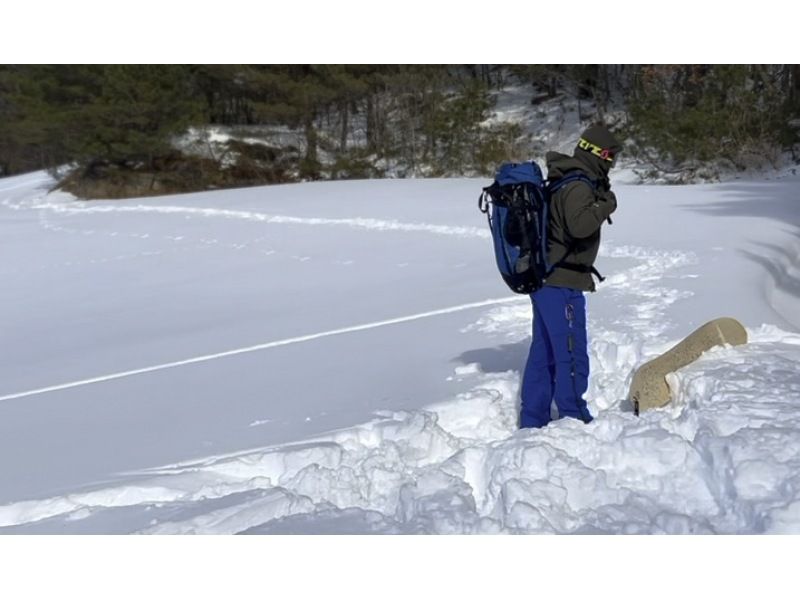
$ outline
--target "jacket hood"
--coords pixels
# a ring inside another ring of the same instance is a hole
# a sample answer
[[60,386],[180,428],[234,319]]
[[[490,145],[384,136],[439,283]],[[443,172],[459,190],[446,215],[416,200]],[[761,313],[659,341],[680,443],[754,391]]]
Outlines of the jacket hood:
[[599,181],[604,181],[608,180],[609,172],[611,167],[611,163],[593,155],[590,153],[579,149],[575,149],[574,159],[580,162],[583,166],[590,174],[594,178]]
[[598,175],[583,161],[573,156],[551,151],[547,152],[545,156],[549,179],[564,177],[569,171],[580,170],[591,178],[597,179]]
[[606,162],[587,153],[582,151],[578,152],[574,156],[570,156],[560,153],[551,151],[546,154],[545,158],[548,171],[548,178],[562,178],[568,171],[580,170],[590,178],[599,183],[608,181],[608,175],[609,169]]

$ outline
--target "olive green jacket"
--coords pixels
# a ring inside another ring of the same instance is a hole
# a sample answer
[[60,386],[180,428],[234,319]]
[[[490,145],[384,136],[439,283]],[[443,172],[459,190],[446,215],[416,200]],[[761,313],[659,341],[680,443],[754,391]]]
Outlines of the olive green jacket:
[[[593,157],[584,153],[572,157],[554,152],[548,152],[546,159],[549,179],[557,179],[577,170],[589,177],[597,186],[595,191],[587,183],[577,181],[569,183],[557,190],[551,199],[550,210],[548,258],[550,264],[562,263],[589,268],[593,267],[600,246],[600,230],[603,223],[616,208],[616,198],[610,190],[606,167]],[[557,266],[545,282],[546,286],[562,287],[585,291],[595,291],[595,283],[591,273],[571,270]]]

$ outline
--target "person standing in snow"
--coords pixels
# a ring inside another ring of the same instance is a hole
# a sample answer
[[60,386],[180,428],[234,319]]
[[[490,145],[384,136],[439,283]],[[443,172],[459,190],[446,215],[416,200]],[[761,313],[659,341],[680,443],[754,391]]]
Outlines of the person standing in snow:
[[588,387],[589,363],[587,343],[586,308],[584,292],[595,291],[594,275],[602,280],[594,266],[600,243],[600,229],[617,207],[617,202],[609,181],[609,172],[622,145],[605,126],[592,126],[584,132],[571,156],[549,151],[546,156],[549,181],[555,181],[567,175],[584,174],[585,180],[567,182],[551,197],[548,256],[549,264],[557,264],[542,288],[531,294],[534,315],[532,342],[522,381],[520,423],[521,428],[543,427],[551,421],[551,404],[555,402],[560,417],[572,417],[587,423],[593,420],[583,396]]

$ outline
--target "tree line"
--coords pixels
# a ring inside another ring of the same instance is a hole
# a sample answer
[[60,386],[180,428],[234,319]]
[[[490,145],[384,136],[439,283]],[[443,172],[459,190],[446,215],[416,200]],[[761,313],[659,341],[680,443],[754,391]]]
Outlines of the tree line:
[[391,163],[404,176],[440,176],[491,172],[498,161],[516,157],[529,150],[522,123],[498,122],[487,124],[496,91],[513,82],[527,89],[532,105],[560,98],[576,103],[581,120],[613,120],[633,152],[661,168],[681,169],[719,158],[745,168],[754,156],[768,157],[796,146],[800,115],[800,67],[793,65],[8,65],[0,66],[0,176],[74,163],[81,177],[101,177],[109,173],[140,172],[150,175],[178,169],[200,186],[214,185],[220,167],[179,153],[174,140],[192,127],[201,129],[209,125],[244,126],[279,126],[295,132],[302,142],[296,147],[238,148],[245,158],[225,183],[382,176]]

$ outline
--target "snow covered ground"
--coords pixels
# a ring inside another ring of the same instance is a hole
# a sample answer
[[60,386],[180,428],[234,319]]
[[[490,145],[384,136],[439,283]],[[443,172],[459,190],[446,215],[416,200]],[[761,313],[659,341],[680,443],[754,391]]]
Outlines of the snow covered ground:
[[[598,269],[609,278],[589,300],[592,374],[587,400],[597,419],[590,425],[563,419],[542,430],[516,430],[519,373],[527,355],[531,323],[527,298],[509,295],[494,267],[486,223],[476,206],[482,180],[405,180],[314,183],[113,202],[79,202],[64,193],[47,193],[49,178],[41,173],[0,180],[0,281],[0,533],[796,533],[800,531],[800,186],[798,178],[678,187],[617,186],[620,208],[606,231]],[[711,318],[735,316],[749,329],[749,345],[714,350],[674,377],[681,398],[669,407],[634,417],[625,401],[631,371]]]

